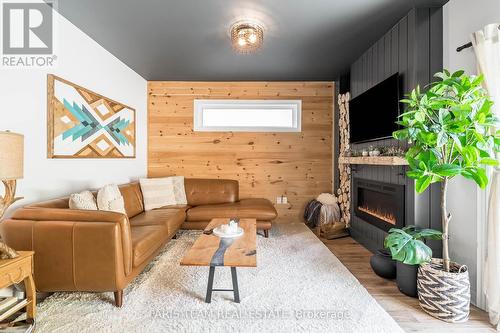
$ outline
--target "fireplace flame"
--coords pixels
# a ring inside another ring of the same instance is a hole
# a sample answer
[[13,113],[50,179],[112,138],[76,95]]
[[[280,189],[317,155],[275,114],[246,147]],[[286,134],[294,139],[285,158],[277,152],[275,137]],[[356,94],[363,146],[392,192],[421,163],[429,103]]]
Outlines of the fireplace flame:
[[385,212],[379,209],[375,210],[369,207],[363,206],[358,206],[359,210],[376,217],[386,222],[391,224],[396,225],[396,218],[393,214]]

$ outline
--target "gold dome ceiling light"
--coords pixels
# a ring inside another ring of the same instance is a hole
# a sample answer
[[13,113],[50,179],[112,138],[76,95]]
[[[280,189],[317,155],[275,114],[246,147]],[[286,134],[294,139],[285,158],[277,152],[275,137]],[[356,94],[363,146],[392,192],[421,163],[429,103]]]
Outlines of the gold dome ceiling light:
[[263,43],[263,30],[262,26],[256,23],[249,22],[245,21],[241,21],[232,25],[230,31],[231,41],[233,49],[237,52],[246,54],[253,53],[262,47]]

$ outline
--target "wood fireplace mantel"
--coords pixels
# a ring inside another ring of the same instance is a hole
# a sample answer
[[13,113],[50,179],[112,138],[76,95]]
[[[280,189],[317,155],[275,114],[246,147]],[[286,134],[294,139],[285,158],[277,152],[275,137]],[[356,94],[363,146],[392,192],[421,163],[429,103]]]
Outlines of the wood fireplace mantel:
[[354,164],[377,165],[384,165],[395,166],[408,165],[408,163],[403,157],[395,156],[371,156],[363,157],[339,157],[339,164]]

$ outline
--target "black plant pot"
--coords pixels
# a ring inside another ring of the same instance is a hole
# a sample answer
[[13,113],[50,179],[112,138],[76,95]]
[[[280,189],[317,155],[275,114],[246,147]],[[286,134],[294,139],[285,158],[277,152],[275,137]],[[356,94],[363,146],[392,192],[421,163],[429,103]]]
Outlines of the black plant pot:
[[384,249],[376,251],[378,252],[372,256],[370,260],[370,264],[374,272],[380,277],[388,279],[392,279],[396,278],[396,261],[392,259],[390,251]]
[[417,288],[417,276],[419,265],[411,265],[405,264],[401,262],[397,262],[396,266],[397,268],[397,285],[400,291],[404,294],[411,297],[418,297]]

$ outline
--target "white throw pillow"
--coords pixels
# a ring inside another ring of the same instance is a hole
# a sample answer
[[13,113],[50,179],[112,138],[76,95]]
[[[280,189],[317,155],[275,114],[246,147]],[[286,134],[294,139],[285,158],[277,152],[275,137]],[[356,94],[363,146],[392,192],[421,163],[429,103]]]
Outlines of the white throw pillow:
[[167,178],[158,178],[140,179],[140,184],[144,202],[144,208],[146,212],[153,209],[171,205],[176,205],[173,183],[171,177]]
[[173,190],[175,198],[176,204],[181,205],[187,205],[187,200],[185,191],[184,180],[184,176],[174,176],[170,177],[167,177],[172,179]]
[[79,193],[71,194],[69,200],[69,208],[71,209],[90,210],[97,210],[98,208],[93,194],[89,191],[84,191]]
[[126,214],[123,197],[117,185],[113,184],[105,186],[98,191],[97,198],[97,205],[100,210],[107,211],[111,211]]

